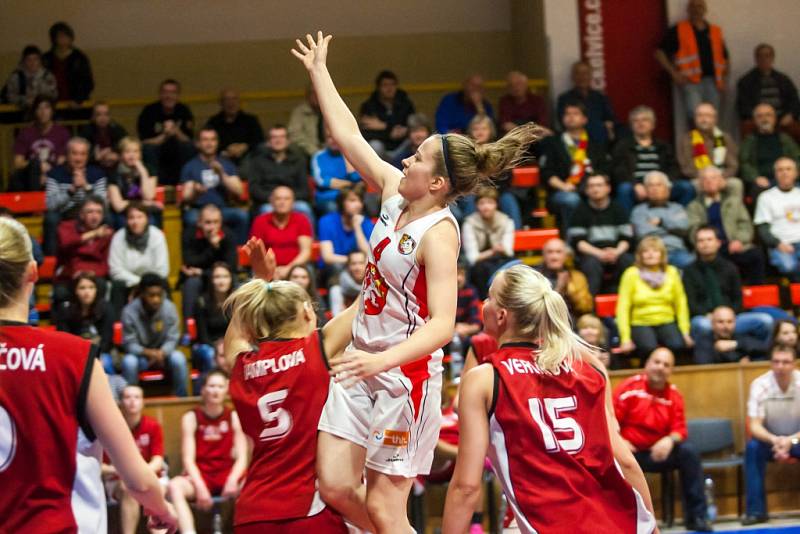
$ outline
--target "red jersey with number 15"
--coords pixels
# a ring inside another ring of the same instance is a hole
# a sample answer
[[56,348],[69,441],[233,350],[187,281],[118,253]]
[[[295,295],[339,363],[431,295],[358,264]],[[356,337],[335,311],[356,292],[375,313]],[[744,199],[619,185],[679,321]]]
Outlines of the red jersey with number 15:
[[325,506],[316,489],[316,472],[317,428],[322,410],[328,396],[329,378],[326,361],[324,357],[321,331],[316,331],[305,338],[259,342],[258,350],[239,354],[231,374],[230,391],[243,430],[252,440],[254,448],[246,482],[236,504],[234,524],[238,526],[254,522],[282,520],[308,517],[318,514]]
[[607,532],[624,533],[649,533],[656,527],[653,517],[646,509],[641,498],[623,477],[613,455],[606,416],[606,376],[586,362],[578,360],[570,367],[563,365],[558,375],[544,372],[536,364],[536,346],[528,343],[505,344],[490,358],[495,370],[494,404],[490,419],[490,458],[514,512],[520,530],[524,533],[570,534]]

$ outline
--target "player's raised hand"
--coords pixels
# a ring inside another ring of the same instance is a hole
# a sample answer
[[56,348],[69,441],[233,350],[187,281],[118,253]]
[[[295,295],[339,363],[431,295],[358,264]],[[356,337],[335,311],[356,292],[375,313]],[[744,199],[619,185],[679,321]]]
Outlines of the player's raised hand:
[[336,382],[341,382],[344,387],[347,388],[362,380],[372,377],[385,370],[383,359],[378,355],[358,350],[347,351],[330,359],[330,373]]
[[271,248],[267,250],[261,238],[251,237],[243,247],[250,258],[252,269],[255,277],[263,280],[270,281],[274,279],[277,264],[274,252]]
[[302,61],[307,70],[311,70],[316,66],[324,66],[326,63],[328,44],[332,38],[332,35],[324,36],[322,31],[318,31],[316,40],[309,34],[306,35],[306,44],[300,39],[296,39],[296,47],[291,50],[293,55]]

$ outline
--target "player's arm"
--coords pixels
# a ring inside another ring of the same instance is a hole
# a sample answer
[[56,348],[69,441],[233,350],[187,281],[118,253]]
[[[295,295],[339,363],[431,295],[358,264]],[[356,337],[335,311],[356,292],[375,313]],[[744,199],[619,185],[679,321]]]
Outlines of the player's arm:
[[189,411],[182,416],[181,423],[181,453],[183,468],[195,487],[197,494],[197,500],[201,501],[203,497],[208,496],[210,499],[210,493],[196,464],[196,452],[195,433],[197,429],[197,419],[193,411]]
[[325,124],[330,130],[333,137],[339,145],[343,154],[361,176],[371,185],[381,191],[383,200],[397,193],[399,181],[402,177],[402,172],[380,158],[362,136],[357,121],[339,94],[327,68],[326,61],[328,45],[333,36],[324,37],[319,31],[316,40],[307,34],[305,43],[298,39],[292,53],[303,62],[308,71],[317,96]]
[[484,462],[489,443],[488,413],[491,407],[493,384],[493,368],[485,364],[477,367],[463,376],[462,383],[459,422],[460,431],[458,453],[455,470],[447,491],[443,520],[443,534],[461,534],[469,528],[470,519],[480,502]]
[[143,459],[136,446],[130,431],[112,396],[106,376],[100,365],[95,365],[92,357],[93,368],[86,401],[86,414],[90,424],[131,496],[144,507],[148,514],[155,517],[174,531],[177,525],[177,519],[171,505],[165,501],[158,480]]
[[324,325],[322,329],[325,354],[332,357],[342,352],[348,345],[352,339],[352,325],[355,320],[361,299],[360,295],[353,303],[340,313],[334,316],[329,322]]
[[247,468],[249,462],[247,441],[239,420],[238,415],[235,411],[231,415],[231,423],[233,434],[233,453],[235,461],[228,476],[223,489],[222,496],[232,498],[238,496],[239,482],[242,478]]

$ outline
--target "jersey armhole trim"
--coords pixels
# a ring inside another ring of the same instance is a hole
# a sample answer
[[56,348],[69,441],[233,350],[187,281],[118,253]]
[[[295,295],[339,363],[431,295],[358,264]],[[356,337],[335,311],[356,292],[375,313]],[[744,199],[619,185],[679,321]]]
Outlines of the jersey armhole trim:
[[89,441],[94,441],[96,436],[86,414],[86,408],[88,393],[95,361],[99,356],[99,346],[92,344],[88,353],[87,360],[79,387],[77,403],[77,419],[80,427]]
[[319,341],[320,353],[326,368],[329,372],[331,368],[329,364],[328,357],[325,350],[323,330],[319,327],[317,330]]
[[607,378],[604,372],[597,367],[592,363],[589,363],[590,366],[596,371],[600,374],[604,381],[605,383],[607,380]]
[[493,372],[492,400],[488,413],[488,417],[490,420],[493,415],[497,404],[500,382],[499,372],[497,368],[493,366],[492,368]]

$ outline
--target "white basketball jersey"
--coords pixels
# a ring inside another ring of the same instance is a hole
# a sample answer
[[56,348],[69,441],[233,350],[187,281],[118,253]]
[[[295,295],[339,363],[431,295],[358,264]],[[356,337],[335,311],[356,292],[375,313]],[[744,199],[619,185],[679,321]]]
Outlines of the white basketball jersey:
[[[428,320],[427,287],[424,266],[420,266],[416,260],[417,249],[426,231],[443,219],[451,220],[458,233],[458,223],[447,207],[418,219],[398,229],[397,224],[405,206],[405,201],[401,195],[395,195],[386,200],[381,207],[380,215],[371,234],[367,268],[363,283],[361,306],[352,330],[354,347],[372,353],[381,352],[405,340]],[[442,352],[441,348],[431,355],[436,360],[441,360]]]

